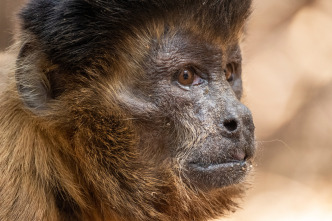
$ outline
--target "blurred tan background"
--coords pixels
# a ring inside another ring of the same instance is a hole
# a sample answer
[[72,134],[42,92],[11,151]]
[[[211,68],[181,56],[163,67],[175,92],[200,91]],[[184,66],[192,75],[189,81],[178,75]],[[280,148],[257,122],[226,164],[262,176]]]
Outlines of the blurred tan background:
[[[258,142],[258,153],[255,168],[256,172],[252,179],[252,187],[242,205],[242,209],[222,220],[238,221],[332,221],[332,215],[332,0],[255,0],[254,11],[249,24],[247,37],[243,45],[245,93],[244,101],[252,110],[256,126],[256,134]],[[13,31],[13,14],[25,0],[0,0],[0,50],[3,50],[10,45]]]
[[245,220],[250,221],[332,221],[332,0],[255,0],[254,11],[248,29],[248,33],[244,48],[244,69],[246,94],[245,101],[252,111],[257,129],[258,151],[256,173],[252,183],[252,187],[242,205],[243,209],[230,216],[229,221]]

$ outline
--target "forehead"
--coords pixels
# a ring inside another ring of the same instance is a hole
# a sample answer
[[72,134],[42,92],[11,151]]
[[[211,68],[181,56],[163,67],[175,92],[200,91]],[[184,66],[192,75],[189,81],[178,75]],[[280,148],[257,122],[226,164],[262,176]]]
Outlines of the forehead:
[[211,38],[208,34],[200,33],[189,30],[180,29],[175,32],[170,31],[165,34],[154,44],[153,49],[157,58],[161,59],[165,58],[169,58],[175,55],[179,59],[188,59],[204,61],[221,61],[227,59],[227,57],[232,56],[239,57],[240,55],[239,45],[237,39],[230,41],[225,41],[220,37],[216,36]]

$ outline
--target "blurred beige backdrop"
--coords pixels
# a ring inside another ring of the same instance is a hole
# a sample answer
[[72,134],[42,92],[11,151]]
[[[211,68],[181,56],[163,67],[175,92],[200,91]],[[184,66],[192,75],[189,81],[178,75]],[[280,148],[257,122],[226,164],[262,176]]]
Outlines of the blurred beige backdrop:
[[229,221],[241,220],[256,221],[332,221],[332,215],[332,0],[255,0],[254,11],[249,25],[247,38],[244,47],[244,73],[246,94],[245,101],[252,110],[257,130],[258,150],[256,174],[253,179],[252,188],[242,206],[242,210],[237,211],[235,215],[231,215]]
[[[256,171],[252,179],[252,187],[242,204],[242,208],[224,220],[236,221],[332,221],[332,215],[332,0],[256,0],[246,39],[243,44],[244,62],[244,78],[245,92],[244,101],[252,110],[256,126],[256,134],[258,142],[258,149]],[[24,0],[0,0],[0,50],[3,50],[10,45],[13,31],[14,19],[13,15],[18,9]]]

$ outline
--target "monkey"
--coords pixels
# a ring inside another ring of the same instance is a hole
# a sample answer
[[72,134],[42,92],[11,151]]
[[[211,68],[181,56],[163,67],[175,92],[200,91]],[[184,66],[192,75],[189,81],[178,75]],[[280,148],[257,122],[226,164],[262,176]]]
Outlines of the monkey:
[[254,126],[251,111],[241,102],[242,92],[242,60],[240,43],[243,38],[246,22],[251,12],[251,0],[132,0],[128,1],[114,0],[30,0],[18,14],[20,28],[11,51],[15,56],[12,67],[5,71],[6,84],[2,86],[0,100],[0,220],[51,220],[160,221],[202,221],[222,217],[235,210],[247,187],[247,180],[255,154]]

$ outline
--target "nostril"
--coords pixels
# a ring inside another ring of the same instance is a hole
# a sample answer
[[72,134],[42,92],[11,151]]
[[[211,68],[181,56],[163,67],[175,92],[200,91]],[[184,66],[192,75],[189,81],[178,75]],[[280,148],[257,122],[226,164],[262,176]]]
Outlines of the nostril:
[[229,132],[233,132],[238,128],[238,124],[236,120],[232,119],[234,120],[226,120],[223,124],[223,125]]

